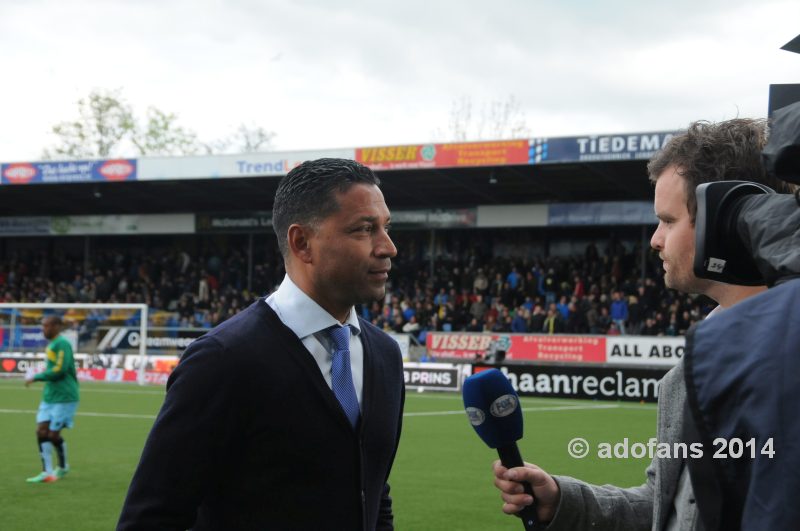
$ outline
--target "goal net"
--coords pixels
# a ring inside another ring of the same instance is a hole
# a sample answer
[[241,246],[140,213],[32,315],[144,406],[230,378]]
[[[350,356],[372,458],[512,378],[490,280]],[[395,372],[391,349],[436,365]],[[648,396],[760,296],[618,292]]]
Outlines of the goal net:
[[147,304],[85,303],[0,303],[0,375],[7,377],[25,377],[44,370],[46,362],[44,352],[48,342],[43,336],[41,325],[43,317],[54,315],[60,316],[63,321],[62,335],[72,343],[79,379],[117,382],[164,383],[169,373],[177,362],[177,353],[173,352],[165,356],[149,355],[148,350],[149,315]]

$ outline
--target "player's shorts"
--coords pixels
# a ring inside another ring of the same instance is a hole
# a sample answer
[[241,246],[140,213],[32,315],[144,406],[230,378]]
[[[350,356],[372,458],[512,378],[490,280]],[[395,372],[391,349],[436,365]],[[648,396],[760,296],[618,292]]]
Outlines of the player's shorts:
[[49,429],[52,431],[58,431],[64,428],[72,428],[74,424],[74,418],[79,402],[52,403],[41,402],[37,413],[36,420],[37,423],[48,422],[50,423]]

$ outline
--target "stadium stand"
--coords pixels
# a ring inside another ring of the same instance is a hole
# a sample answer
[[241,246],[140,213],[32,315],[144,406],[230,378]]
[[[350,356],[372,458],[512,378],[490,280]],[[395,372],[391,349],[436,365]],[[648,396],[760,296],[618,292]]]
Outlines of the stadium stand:
[[[656,260],[647,263],[651,270],[643,279],[637,263],[638,249],[627,250],[618,242],[611,241],[603,251],[589,243],[583,255],[539,257],[493,257],[495,249],[483,254],[473,246],[435,259],[433,276],[429,272],[427,256],[399,257],[391,276],[386,300],[362,308],[362,316],[384,329],[411,334],[422,344],[428,331],[548,332],[547,317],[554,318],[553,332],[603,334],[621,333],[620,325],[614,321],[615,306],[624,308],[623,326],[627,334],[654,335],[682,335],[691,324],[701,319],[709,311],[707,299],[682,297],[663,287]],[[284,275],[278,261],[255,264],[248,288],[246,260],[240,251],[191,255],[186,251],[152,249],[145,256],[122,248],[95,253],[88,264],[80,257],[59,253],[49,258],[46,253],[20,252],[6,258],[0,268],[0,302],[60,302],[147,303],[151,309],[151,325],[210,328],[232,316],[260,296],[270,293]],[[398,233],[398,245],[410,245],[420,234]]]

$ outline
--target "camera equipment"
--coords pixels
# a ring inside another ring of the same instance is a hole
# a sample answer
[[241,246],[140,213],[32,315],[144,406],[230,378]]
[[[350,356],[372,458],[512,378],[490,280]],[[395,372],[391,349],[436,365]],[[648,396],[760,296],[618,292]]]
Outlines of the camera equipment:
[[[697,187],[696,247],[693,273],[698,277],[739,285],[770,285],[800,275],[800,196],[774,193],[769,187],[756,183],[741,181],[724,181],[703,184]],[[769,141],[762,154],[765,167],[769,175],[791,183],[800,184],[800,101],[775,112]]]
[[505,359],[507,351],[505,346],[506,342],[501,340],[492,340],[485,354],[485,360],[487,363],[502,364]]
[[[794,502],[800,483],[800,454],[798,450],[800,403],[800,355],[800,269],[800,194],[777,194],[764,185],[740,181],[704,184],[697,188],[696,246],[694,268],[695,276],[738,285],[768,285],[770,289],[747,298],[691,328],[687,333],[683,367],[687,393],[684,429],[685,443],[702,442],[704,454],[700,458],[687,461],[700,519],[707,531],[738,529],[791,529],[800,521],[800,506]],[[761,153],[768,176],[800,185],[800,101],[773,112],[769,142]],[[794,44],[800,45],[800,35]]]

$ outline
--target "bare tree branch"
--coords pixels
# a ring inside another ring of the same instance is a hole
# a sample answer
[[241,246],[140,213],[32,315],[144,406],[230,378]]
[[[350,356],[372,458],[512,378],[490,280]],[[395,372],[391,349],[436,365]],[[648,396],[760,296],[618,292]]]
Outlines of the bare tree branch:
[[482,105],[476,118],[473,108],[472,99],[468,96],[464,96],[452,102],[449,119],[448,129],[445,133],[440,129],[434,130],[434,136],[444,141],[451,141],[460,142],[472,140],[517,139],[531,135],[526,123],[526,118],[519,101],[512,95],[505,100],[493,100],[487,104]]

